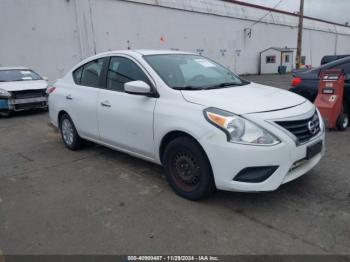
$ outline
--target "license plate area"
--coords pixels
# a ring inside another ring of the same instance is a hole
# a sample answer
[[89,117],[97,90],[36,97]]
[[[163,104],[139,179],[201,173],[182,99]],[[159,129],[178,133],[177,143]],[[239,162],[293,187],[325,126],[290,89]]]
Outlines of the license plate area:
[[318,143],[311,145],[307,147],[306,159],[308,159],[308,160],[312,158],[318,154],[322,152],[323,144],[322,140],[321,142],[320,140]]
[[0,110],[3,109],[8,109],[9,108],[8,104],[8,100],[6,99],[0,99]]

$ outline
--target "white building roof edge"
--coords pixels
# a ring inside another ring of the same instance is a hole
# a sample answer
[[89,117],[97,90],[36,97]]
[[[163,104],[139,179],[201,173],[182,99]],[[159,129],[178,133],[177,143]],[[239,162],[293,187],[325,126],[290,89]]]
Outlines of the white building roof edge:
[[[296,27],[298,26],[298,17],[294,15],[283,13],[276,11],[268,11],[268,10],[256,7],[242,5],[237,3],[231,3],[227,1],[217,0],[123,0],[129,2],[134,2],[151,5],[189,11],[209,14],[234,18],[239,19],[255,21],[259,21],[263,23],[276,24],[285,26]],[[350,27],[327,22],[306,18],[304,20],[304,27],[305,29],[321,31],[346,35],[350,35]]]

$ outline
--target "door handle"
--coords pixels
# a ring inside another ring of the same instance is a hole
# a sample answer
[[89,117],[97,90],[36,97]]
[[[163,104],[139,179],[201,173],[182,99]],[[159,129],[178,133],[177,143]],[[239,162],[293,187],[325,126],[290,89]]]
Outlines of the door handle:
[[66,96],[66,99],[69,100],[73,100],[72,96],[70,94]]
[[102,105],[100,106],[107,107],[111,107],[111,105],[109,101],[105,101],[100,103]]

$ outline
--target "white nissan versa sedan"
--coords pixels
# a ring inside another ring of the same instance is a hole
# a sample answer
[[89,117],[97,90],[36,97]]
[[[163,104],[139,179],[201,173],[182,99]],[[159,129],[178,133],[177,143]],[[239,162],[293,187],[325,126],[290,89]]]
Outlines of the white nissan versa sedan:
[[196,200],[207,196],[216,189],[247,192],[276,190],[280,185],[297,178],[309,171],[319,162],[324,152],[325,127],[319,113],[313,104],[302,97],[287,91],[245,81],[224,67],[204,57],[190,53],[170,51],[131,50],[103,53],[85,60],[71,70],[64,78],[57,81],[49,90],[49,100],[50,116],[52,123],[59,128],[65,145],[72,150],[80,148],[84,140],[89,140],[126,153],[164,166],[167,179],[174,191],[185,198]]

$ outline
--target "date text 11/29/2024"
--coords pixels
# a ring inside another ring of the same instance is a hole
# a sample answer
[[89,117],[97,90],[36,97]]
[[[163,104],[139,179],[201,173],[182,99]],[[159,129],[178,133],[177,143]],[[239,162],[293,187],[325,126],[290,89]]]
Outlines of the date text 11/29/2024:
[[170,256],[154,256],[149,255],[145,256],[127,256],[126,262],[127,261],[220,261],[220,259],[216,256],[205,255],[191,256],[172,255]]

